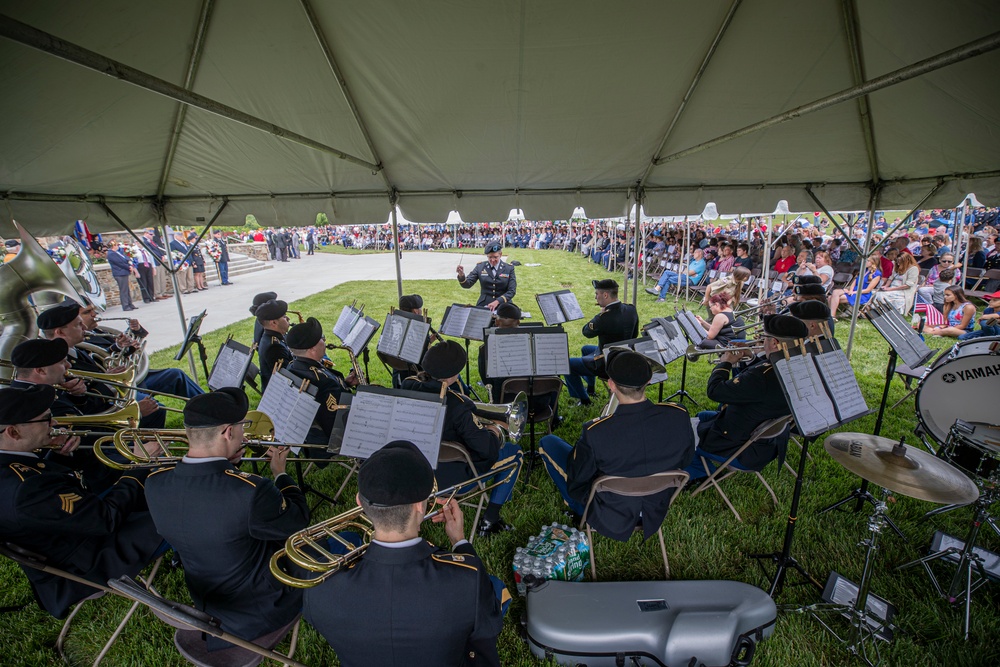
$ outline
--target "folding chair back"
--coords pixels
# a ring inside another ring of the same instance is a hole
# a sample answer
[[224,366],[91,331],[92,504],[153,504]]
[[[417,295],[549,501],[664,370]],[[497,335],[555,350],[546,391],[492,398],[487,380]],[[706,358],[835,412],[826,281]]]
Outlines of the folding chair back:
[[[674,488],[670,501],[671,505],[690,477],[688,472],[681,470],[671,470],[638,477],[628,477],[605,475],[597,478],[592,484],[579,528],[586,530],[591,547],[590,552],[590,564],[592,580],[596,581],[596,547],[591,526],[587,522],[589,511],[597,493],[607,493],[627,497],[641,497],[655,495]],[[662,524],[656,528],[664,564],[666,579],[670,577],[669,565],[663,536]]]
[[[533,429],[535,423],[546,422],[547,433],[552,433],[552,423],[556,415],[556,408],[559,394],[563,386],[562,380],[557,376],[542,376],[534,378],[532,390],[533,403],[529,400],[528,426]],[[519,392],[528,393],[529,378],[509,378],[504,381],[501,391],[500,403],[506,403],[514,399]]]
[[[467,448],[460,443],[452,441],[441,441],[438,458],[438,466],[444,463],[464,463],[475,474],[476,469]],[[466,501],[466,506],[476,506],[476,511],[470,534],[468,538],[469,542],[473,541],[475,534],[475,527],[478,526],[480,517],[487,500],[487,493],[480,493],[478,502]],[[481,480],[475,484],[481,488],[485,488],[485,482]]]

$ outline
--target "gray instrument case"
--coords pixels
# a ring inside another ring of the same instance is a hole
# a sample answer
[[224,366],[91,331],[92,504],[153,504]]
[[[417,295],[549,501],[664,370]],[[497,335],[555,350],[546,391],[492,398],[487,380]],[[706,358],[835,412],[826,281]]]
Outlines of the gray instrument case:
[[537,658],[553,658],[560,665],[595,667],[619,667],[641,665],[658,665],[666,667],[724,667],[750,664],[757,642],[772,634],[777,612],[775,604],[765,591],[741,582],[723,581],[572,582],[551,580],[529,585],[527,596],[526,633],[531,651]]

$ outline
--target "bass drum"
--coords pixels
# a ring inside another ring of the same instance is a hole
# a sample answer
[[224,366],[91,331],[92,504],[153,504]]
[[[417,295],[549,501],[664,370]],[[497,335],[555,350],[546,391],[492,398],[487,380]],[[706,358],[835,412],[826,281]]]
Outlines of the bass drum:
[[1000,393],[1000,355],[979,353],[965,355],[951,359],[929,371],[920,381],[916,396],[916,409],[920,427],[938,443],[942,445],[947,442],[950,431],[956,420],[994,425],[998,420],[998,397]]
[[956,343],[948,356],[949,359],[954,359],[975,354],[1000,354],[1000,337],[992,336],[994,337],[982,337]]

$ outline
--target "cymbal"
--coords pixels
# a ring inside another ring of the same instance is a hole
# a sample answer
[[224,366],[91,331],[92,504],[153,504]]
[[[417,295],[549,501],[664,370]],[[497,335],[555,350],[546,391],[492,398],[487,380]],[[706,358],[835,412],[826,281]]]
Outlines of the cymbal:
[[966,504],[974,502],[979,497],[979,491],[974,482],[958,469],[947,462],[925,451],[904,445],[883,437],[860,433],[845,432],[831,435],[824,442],[824,447],[836,461],[847,469],[872,483],[904,496],[944,504]]

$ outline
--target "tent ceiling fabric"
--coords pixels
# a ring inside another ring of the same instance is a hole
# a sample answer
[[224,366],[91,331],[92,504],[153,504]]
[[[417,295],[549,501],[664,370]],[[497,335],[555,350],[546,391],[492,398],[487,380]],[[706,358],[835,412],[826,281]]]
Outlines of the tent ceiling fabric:
[[[336,223],[382,222],[391,208],[387,181],[398,191],[400,209],[408,220],[438,223],[454,209],[467,221],[504,220],[511,208],[522,208],[529,219],[568,218],[577,205],[593,217],[623,216],[650,162],[855,85],[842,0],[742,2],[658,156],[654,154],[732,4],[731,0],[615,3],[582,1],[468,3],[448,0],[310,3],[373,144],[374,155],[323,53],[302,3],[291,0],[215,0],[192,91],[385,168],[383,174],[193,107],[186,116],[161,201],[169,224],[188,224],[211,217],[225,198],[231,199],[216,224],[241,224],[247,212],[270,224],[307,224],[322,210]],[[12,217],[37,234],[67,231],[77,217],[99,230],[117,227],[99,203],[103,199],[129,226],[146,226],[157,219],[156,197],[179,102],[1,37],[0,192],[7,193],[0,231],[9,231]],[[712,200],[722,213],[773,209],[776,200],[787,199],[792,210],[815,210],[806,185],[833,211],[866,207],[872,178],[857,101],[849,101],[651,168],[645,181],[646,215],[696,215]],[[909,208],[927,194],[940,176],[948,179],[926,206],[954,206],[970,191],[989,204],[1000,199],[1000,154],[1000,91],[993,83],[1000,66],[1000,51],[993,51],[870,94],[869,102],[883,208]],[[202,0],[136,4],[119,0],[28,2],[5,2],[3,15],[182,87],[202,9]],[[856,2],[863,69],[869,80],[1000,30],[1000,14],[991,0],[917,0],[905,4]]]

